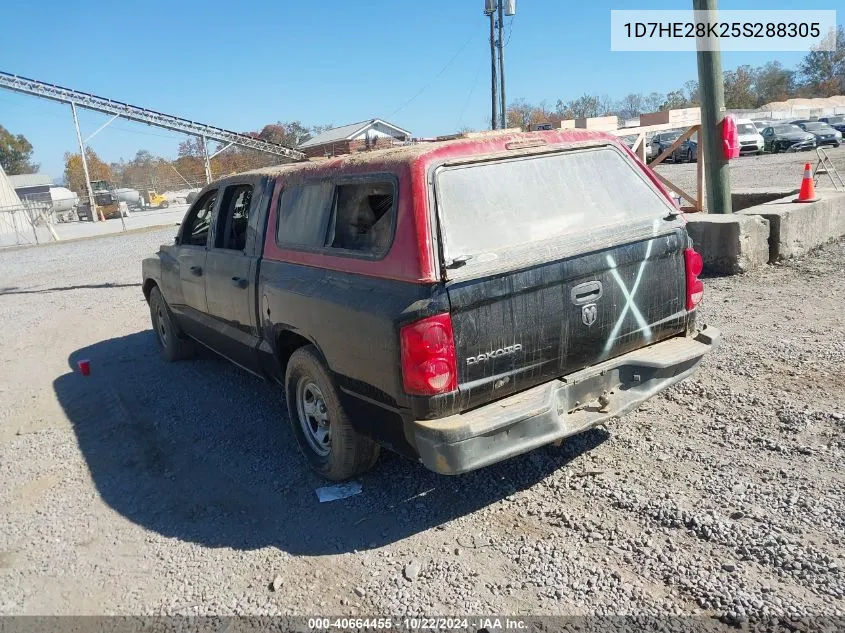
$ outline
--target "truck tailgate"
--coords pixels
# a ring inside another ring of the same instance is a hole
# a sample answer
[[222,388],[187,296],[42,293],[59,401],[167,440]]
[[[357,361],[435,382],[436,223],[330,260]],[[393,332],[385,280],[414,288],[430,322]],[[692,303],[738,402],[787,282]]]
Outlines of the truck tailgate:
[[567,374],[682,332],[686,325],[683,232],[675,229],[668,234],[534,266],[518,271],[448,284],[458,367],[458,380],[465,408],[500,397]]

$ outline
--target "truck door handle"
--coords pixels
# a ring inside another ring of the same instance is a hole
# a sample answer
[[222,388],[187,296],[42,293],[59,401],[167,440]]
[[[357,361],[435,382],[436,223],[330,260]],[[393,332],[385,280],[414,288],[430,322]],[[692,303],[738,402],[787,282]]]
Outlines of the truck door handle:
[[191,266],[190,269],[191,273],[196,276],[201,276],[203,271],[202,272],[202,267],[198,266]]
[[592,281],[580,284],[572,288],[571,293],[571,300],[574,305],[581,305],[591,303],[602,296],[603,290],[601,282],[597,281]]
[[232,284],[237,287],[243,289],[248,286],[248,282],[246,279],[238,277],[232,277]]

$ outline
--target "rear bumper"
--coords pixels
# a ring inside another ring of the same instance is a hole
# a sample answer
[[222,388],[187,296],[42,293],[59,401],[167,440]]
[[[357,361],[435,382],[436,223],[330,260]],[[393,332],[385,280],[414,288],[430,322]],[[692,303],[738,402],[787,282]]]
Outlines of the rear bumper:
[[[610,418],[624,414],[660,391],[692,374],[705,354],[716,346],[721,333],[713,328],[704,328],[691,337],[676,337],[621,356],[468,412],[434,420],[420,420],[408,423],[407,434],[413,436],[422,462],[427,468],[442,474],[458,474],[492,464],[589,429]],[[598,401],[598,397],[606,391],[608,401],[604,407]]]

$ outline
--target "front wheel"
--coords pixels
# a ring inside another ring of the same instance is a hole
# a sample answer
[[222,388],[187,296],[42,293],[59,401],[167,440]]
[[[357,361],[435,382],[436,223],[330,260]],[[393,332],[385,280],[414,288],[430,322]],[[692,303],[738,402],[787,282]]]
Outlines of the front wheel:
[[166,201],[162,201],[160,205],[160,208],[166,208],[169,206],[169,202],[165,200]]
[[158,287],[154,287],[150,293],[149,303],[152,325],[158,346],[162,355],[168,362],[172,362],[191,357],[194,352],[193,343],[184,336],[176,324],[164,299]]
[[288,413],[293,432],[299,447],[312,469],[327,479],[341,481],[368,471],[376,463],[379,453],[379,445],[354,430],[342,405],[333,381],[313,346],[309,345],[295,351],[288,362],[285,381],[285,388]]

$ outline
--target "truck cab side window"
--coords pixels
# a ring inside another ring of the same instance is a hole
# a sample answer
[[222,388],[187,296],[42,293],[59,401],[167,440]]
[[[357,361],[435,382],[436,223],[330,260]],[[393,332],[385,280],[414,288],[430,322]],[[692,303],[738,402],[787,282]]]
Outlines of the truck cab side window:
[[206,246],[211,222],[211,217],[217,197],[217,190],[207,192],[200,200],[198,200],[188,213],[183,225],[181,243],[187,245]]
[[252,185],[236,185],[227,187],[224,193],[218,217],[217,229],[215,237],[215,247],[239,251],[244,251],[246,247],[246,239],[250,207],[252,199],[253,189]]

